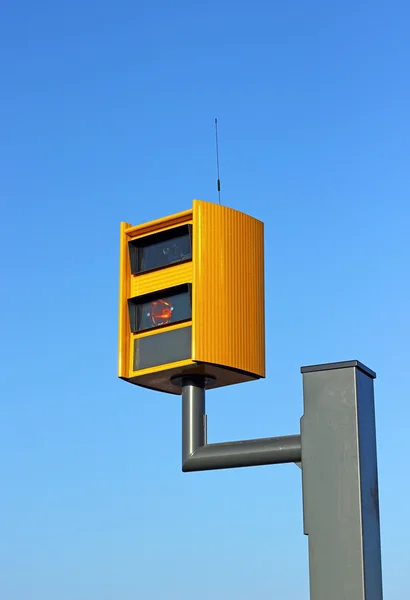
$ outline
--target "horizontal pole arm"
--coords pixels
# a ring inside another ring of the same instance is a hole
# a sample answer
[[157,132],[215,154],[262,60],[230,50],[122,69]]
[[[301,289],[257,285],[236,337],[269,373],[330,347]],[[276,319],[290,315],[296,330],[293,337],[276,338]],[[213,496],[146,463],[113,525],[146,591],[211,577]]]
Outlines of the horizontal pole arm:
[[289,463],[301,463],[301,435],[295,435],[219,443],[207,444],[206,436],[205,394],[204,383],[200,378],[187,378],[182,384],[182,471],[187,472],[245,467]]
[[289,436],[277,437],[231,442],[208,444],[196,448],[192,454],[185,458],[182,467],[183,472],[223,469],[300,462],[301,460],[301,435],[291,435]]

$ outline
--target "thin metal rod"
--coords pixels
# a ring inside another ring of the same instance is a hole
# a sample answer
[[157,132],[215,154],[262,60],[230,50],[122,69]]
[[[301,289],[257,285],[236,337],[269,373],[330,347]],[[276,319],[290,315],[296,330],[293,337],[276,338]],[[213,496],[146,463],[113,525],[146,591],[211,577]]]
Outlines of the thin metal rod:
[[182,468],[184,472],[210,470],[300,462],[301,458],[301,435],[295,435],[211,444],[206,443],[205,389],[204,382],[198,379],[184,379],[182,386]]
[[218,131],[218,127],[217,120],[216,117],[214,122],[215,124],[216,148],[216,154],[217,176],[217,183],[218,199],[220,205],[221,203],[220,195],[221,187],[220,178],[219,157],[219,152]]

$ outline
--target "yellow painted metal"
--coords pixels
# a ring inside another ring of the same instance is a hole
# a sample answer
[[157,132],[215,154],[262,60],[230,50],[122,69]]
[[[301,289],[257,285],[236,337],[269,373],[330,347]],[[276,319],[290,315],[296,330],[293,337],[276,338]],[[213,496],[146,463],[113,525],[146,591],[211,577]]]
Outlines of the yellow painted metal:
[[140,338],[160,334],[163,332],[168,331],[175,330],[193,325],[191,320],[187,320],[182,322],[171,324],[170,325],[146,330],[141,332],[131,334],[132,341],[133,339]]
[[[194,200],[192,209],[137,226],[121,223],[119,334],[119,348],[118,369],[119,377],[140,385],[176,394],[181,393],[171,380],[174,375],[196,373],[216,377],[216,387],[234,384],[265,376],[264,257],[264,227],[262,222],[245,214],[218,204]],[[127,298],[135,297],[169,288],[184,283],[192,283],[192,321],[134,334],[130,330]],[[192,261],[168,266],[150,272],[133,275],[130,268],[128,244],[130,240],[173,228],[185,223],[192,223]],[[192,325],[192,354],[190,359],[161,365],[138,371],[133,371],[134,339]]]
[[164,364],[140,370],[138,372],[134,372],[130,373],[130,378],[135,376],[142,377],[149,375],[154,374],[176,368],[185,367],[189,366],[195,363],[190,359],[185,359],[187,360],[178,361],[171,363]]
[[262,222],[245,214],[218,204],[194,200],[193,205],[193,344],[192,359],[197,361],[219,365],[261,377],[265,377],[264,268],[264,226]]
[[130,293],[132,297],[148,293],[157,291],[178,285],[184,283],[192,283],[192,263],[190,260],[189,262],[178,264],[154,271],[132,276],[130,287]]
[[135,226],[129,226],[124,233],[131,238],[141,237],[184,224],[192,222],[192,210],[189,210],[171,215],[149,222]]
[[130,345],[132,346],[135,339],[140,338],[156,335],[160,334],[166,331],[176,330],[181,328],[191,326],[193,321],[189,320],[173,324],[166,326],[146,330],[141,332],[135,333],[131,333],[129,337],[130,337]]
[[119,280],[119,318],[118,345],[118,377],[128,377],[129,371],[129,345],[128,341],[130,328],[129,323],[127,299],[129,297],[130,281],[130,265],[127,236],[125,234],[126,229],[130,227],[130,223],[121,222],[120,227],[120,257]]
[[[119,298],[119,329],[118,352],[118,377],[129,379],[140,373],[134,372],[132,368],[133,362],[133,341],[137,336],[131,333],[129,324],[128,303],[128,298],[134,297],[185,283],[192,283],[192,261],[170,266],[150,272],[135,275],[131,273],[128,243],[131,240],[174,228],[184,224],[192,223],[192,209],[136,226],[123,222],[120,227],[120,275]],[[150,372],[156,372],[165,367],[156,367],[151,370],[144,370],[141,374],[146,374]],[[137,335],[154,335],[165,329],[141,333]],[[187,322],[167,327],[167,330],[183,326],[187,326]],[[190,365],[193,361],[183,362]],[[177,363],[172,363],[173,368]]]

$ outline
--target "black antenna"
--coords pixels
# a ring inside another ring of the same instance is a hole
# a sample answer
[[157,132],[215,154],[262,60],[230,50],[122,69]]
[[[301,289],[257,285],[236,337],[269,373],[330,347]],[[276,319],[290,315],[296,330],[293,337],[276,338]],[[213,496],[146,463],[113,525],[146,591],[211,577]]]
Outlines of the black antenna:
[[219,162],[219,158],[218,137],[218,133],[217,118],[215,118],[215,124],[216,144],[216,154],[217,174],[217,187],[219,204],[221,204],[220,196],[221,186],[220,181]]

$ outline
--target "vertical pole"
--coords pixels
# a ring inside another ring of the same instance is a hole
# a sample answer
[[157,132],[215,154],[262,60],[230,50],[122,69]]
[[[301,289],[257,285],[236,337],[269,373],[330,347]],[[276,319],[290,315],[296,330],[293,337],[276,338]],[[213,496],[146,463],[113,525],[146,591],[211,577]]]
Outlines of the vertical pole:
[[376,374],[356,360],[348,362],[303,367],[304,414],[301,421],[304,527],[309,543],[310,600],[382,600],[382,578],[376,440],[373,380]]
[[184,377],[182,380],[182,463],[190,457],[198,447],[202,447],[206,443],[205,434],[205,382],[203,377]]

